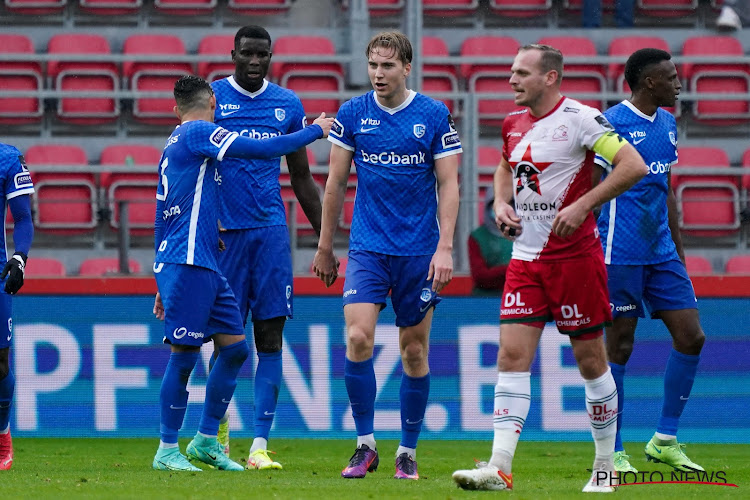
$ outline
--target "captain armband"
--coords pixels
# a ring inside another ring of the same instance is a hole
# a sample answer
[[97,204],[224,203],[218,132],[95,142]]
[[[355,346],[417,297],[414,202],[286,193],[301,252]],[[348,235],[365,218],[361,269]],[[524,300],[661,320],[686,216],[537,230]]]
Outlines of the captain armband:
[[619,150],[627,144],[627,141],[615,132],[610,131],[601,136],[595,143],[592,148],[592,150],[611,164],[614,157]]

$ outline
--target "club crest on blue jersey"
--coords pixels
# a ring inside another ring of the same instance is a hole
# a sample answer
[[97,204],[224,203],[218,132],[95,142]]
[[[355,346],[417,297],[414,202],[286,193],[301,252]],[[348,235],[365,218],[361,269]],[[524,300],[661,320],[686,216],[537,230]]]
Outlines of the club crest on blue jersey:
[[425,125],[423,124],[415,124],[413,127],[413,132],[416,137],[419,138],[423,137],[425,133],[426,129]]
[[672,131],[671,130],[668,134],[670,142],[675,146],[677,145],[677,141],[675,133]]
[[280,108],[275,108],[275,116],[278,121],[283,121],[285,118],[286,114],[284,109]]
[[423,288],[421,292],[420,300],[426,303],[429,302],[432,298],[432,290],[428,288]]

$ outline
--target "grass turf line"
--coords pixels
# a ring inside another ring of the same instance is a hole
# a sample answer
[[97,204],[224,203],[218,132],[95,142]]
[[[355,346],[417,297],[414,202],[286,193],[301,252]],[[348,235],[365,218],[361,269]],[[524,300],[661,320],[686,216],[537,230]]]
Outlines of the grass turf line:
[[[284,465],[284,471],[264,471],[225,472],[208,469],[200,473],[180,473],[151,470],[151,464],[159,439],[14,439],[15,459],[12,470],[0,472],[0,496],[4,499],[86,498],[107,499],[113,498],[164,499],[178,498],[223,499],[309,498],[318,500],[348,498],[441,499],[486,498],[500,494],[515,499],[553,498],[558,499],[588,497],[580,492],[588,477],[593,455],[593,444],[586,442],[561,443],[521,442],[514,462],[514,492],[466,492],[457,488],[450,477],[454,469],[474,467],[473,458],[488,459],[492,443],[481,441],[421,441],[418,451],[420,481],[393,480],[396,441],[379,441],[380,463],[379,470],[360,480],[344,480],[339,474],[354,450],[354,440],[307,440],[273,439],[269,445],[278,453],[273,457]],[[695,444],[688,447],[689,456],[709,471],[725,470],[727,482],[737,484],[740,488],[696,485],[653,485],[620,487],[617,497],[670,499],[747,498],[750,487],[750,445],[723,445]],[[645,443],[627,443],[626,448],[631,455],[631,463],[641,471],[661,471],[667,480],[672,469],[661,464],[647,463],[641,450]],[[232,443],[232,458],[245,465],[250,442],[248,439],[234,439]],[[183,454],[189,439],[180,442]]]

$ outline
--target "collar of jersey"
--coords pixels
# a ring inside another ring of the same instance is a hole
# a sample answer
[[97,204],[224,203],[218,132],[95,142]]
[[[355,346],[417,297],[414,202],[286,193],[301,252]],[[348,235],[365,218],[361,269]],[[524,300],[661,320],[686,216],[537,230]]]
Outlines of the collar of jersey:
[[532,121],[533,122],[541,120],[549,116],[555,112],[562,104],[567,98],[568,97],[563,96],[562,95],[560,99],[557,103],[549,112],[540,117],[535,117],[531,114],[530,109],[528,114]]
[[265,79],[263,80],[263,84],[260,89],[254,92],[250,92],[240,86],[234,79],[233,75],[230,75],[227,79],[231,86],[238,92],[242,94],[251,98],[254,98],[261,94],[265,91],[267,87],[269,82]]
[[643,113],[628,100],[622,100],[622,104],[629,108],[630,110],[638,116],[651,122],[654,122],[658,113],[658,108],[654,114],[650,116]]
[[416,92],[412,90],[409,90],[409,94],[403,103],[398,106],[394,108],[390,108],[383,105],[378,101],[374,91],[372,91],[372,97],[377,106],[382,110],[392,115],[401,110],[405,108],[412,102],[416,95]]

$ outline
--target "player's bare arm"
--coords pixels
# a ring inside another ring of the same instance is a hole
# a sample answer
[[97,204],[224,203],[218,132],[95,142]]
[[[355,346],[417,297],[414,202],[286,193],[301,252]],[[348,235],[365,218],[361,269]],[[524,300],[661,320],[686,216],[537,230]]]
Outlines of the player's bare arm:
[[333,252],[333,240],[340,213],[342,209],[353,156],[353,152],[334,144],[331,149],[329,171],[324,195],[320,236],[317,250],[313,263],[313,269],[316,274],[327,286],[331,286],[337,278],[337,272],[336,258]]
[[306,147],[303,147],[298,150],[290,154],[286,155],[287,163],[290,175],[291,184],[300,206],[315,231],[317,236],[320,236],[321,217],[322,207],[318,188],[311,174]]
[[611,164],[615,167],[605,180],[573,203],[559,212],[554,220],[552,229],[555,234],[563,238],[570,236],[584,221],[590,211],[624,192],[634,185],[648,173],[648,168],[635,148],[623,139],[619,138],[622,143],[619,149],[612,159]]
[[164,320],[164,307],[162,301],[161,296],[159,292],[157,292],[155,298],[153,309],[153,313],[158,320]]
[[507,160],[503,158],[495,172],[493,180],[494,193],[495,197],[494,207],[496,224],[504,236],[512,241],[522,232],[521,220],[516,214],[513,205],[513,177],[511,167]]
[[439,293],[452,279],[453,265],[452,251],[454,234],[459,204],[458,173],[458,158],[456,154],[435,160],[435,169],[438,186],[438,216],[440,231],[440,235],[436,252],[433,256],[430,265],[428,279],[433,279],[432,290]]
[[679,225],[679,213],[675,194],[671,185],[671,171],[668,174],[668,193],[667,197],[668,219],[668,223],[672,238],[675,244],[676,250],[681,261],[685,264],[685,257]]

